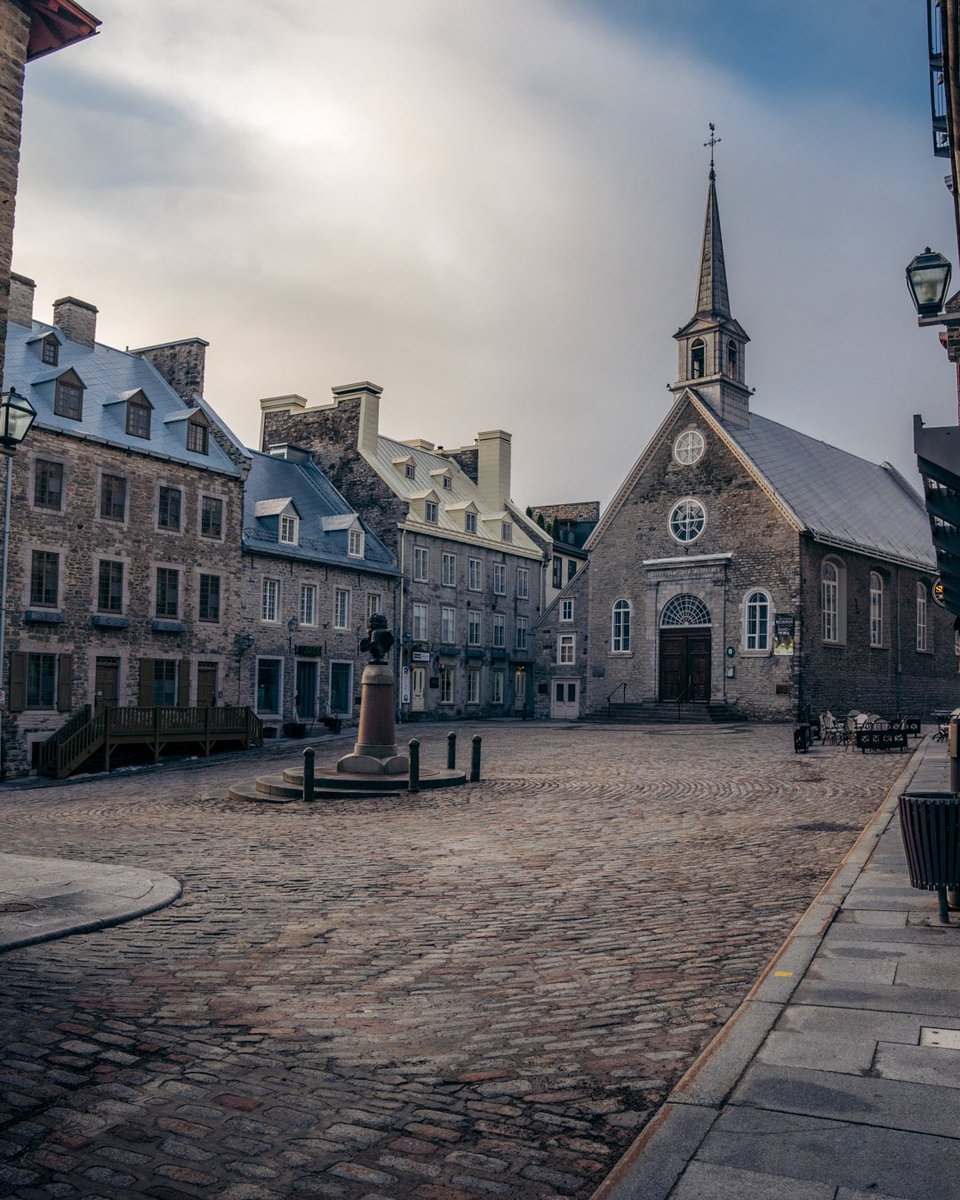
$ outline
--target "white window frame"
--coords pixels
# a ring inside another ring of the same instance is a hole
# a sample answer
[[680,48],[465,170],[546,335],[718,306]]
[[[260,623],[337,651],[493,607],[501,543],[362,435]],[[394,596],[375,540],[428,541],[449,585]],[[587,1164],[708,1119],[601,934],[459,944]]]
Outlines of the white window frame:
[[492,616],[492,646],[496,649],[505,649],[505,618],[503,614],[494,613]]
[[468,632],[467,645],[475,647],[482,645],[482,612],[478,609],[470,609],[468,612]]
[[317,593],[317,585],[312,583],[302,583],[300,589],[299,617],[300,624],[304,626],[316,626],[318,622]]
[[274,577],[263,577],[261,592],[261,623],[279,624],[280,616],[280,590],[281,584],[279,579]]
[[336,588],[334,594],[334,628],[342,630],[350,629],[352,595],[350,588]]
[[529,569],[526,567],[518,566],[516,572],[516,577],[517,599],[525,600],[529,598]]
[[928,613],[927,586],[921,581],[916,584],[916,648],[918,652],[928,652],[929,648],[928,641]]
[[494,562],[493,567],[493,593],[496,595],[506,595],[506,564],[503,562]]
[[427,523],[438,524],[438,501],[426,500],[424,507],[424,518]]
[[383,610],[382,603],[382,593],[378,591],[372,591],[367,593],[367,603],[366,608],[368,621],[374,615],[381,614]]
[[429,608],[427,604],[414,602],[412,606],[411,618],[412,622],[412,639],[417,642],[425,642],[429,640]]
[[691,545],[702,537],[707,525],[707,515],[706,508],[702,501],[694,497],[684,497],[675,503],[671,508],[668,520],[668,527],[671,537],[681,545]]
[[291,514],[281,514],[279,525],[279,543],[287,545],[299,545],[299,518]]
[[560,633],[557,637],[557,664],[569,666],[575,665],[576,659],[576,633]]
[[824,559],[821,565],[821,637],[826,644],[843,645],[846,641],[846,566],[839,558],[830,557]]
[[358,558],[363,558],[364,554],[364,545],[365,539],[363,530],[352,528],[348,530],[348,545],[347,550],[348,556]]
[[464,518],[464,527],[466,533],[473,534],[477,534],[477,514],[472,511],[466,511]]
[[[761,588],[751,588],[744,597],[743,610],[743,645],[745,653],[760,654],[768,654],[772,651],[773,604],[768,592]],[[761,629],[761,610],[765,627]]]
[[446,645],[454,645],[456,640],[456,609],[451,606],[441,606],[441,644]]
[[884,622],[883,618],[884,600],[884,592],[883,579],[878,571],[871,571],[869,578],[870,606],[870,648],[882,648],[884,644]]
[[571,623],[574,619],[574,600],[571,598],[564,598],[560,601],[559,612],[559,621],[562,623]]
[[508,521],[503,521],[501,524],[501,539],[503,542],[512,543],[513,539],[513,523]]
[[439,669],[439,697],[438,702],[442,704],[451,705],[455,703],[455,693],[456,671],[454,666],[442,663]]
[[621,597],[614,602],[611,612],[611,640],[610,644],[612,653],[625,654],[632,652],[632,605],[629,599]]
[[516,649],[519,651],[526,651],[528,638],[528,618],[519,614],[516,619]]
[[481,702],[481,669],[477,668],[468,668],[467,673],[467,696],[466,703],[472,705],[479,705]]
[[468,560],[468,590],[478,592],[482,590],[482,559],[471,557]]
[[505,671],[502,669],[495,669],[491,671],[491,703],[502,705],[504,702],[505,680]]
[[457,580],[456,557],[453,553],[447,552],[442,552],[441,557],[441,585],[448,587],[455,587]]
[[413,551],[414,556],[413,563],[413,579],[417,582],[424,582],[428,581],[429,573],[429,548],[421,546],[414,546]]

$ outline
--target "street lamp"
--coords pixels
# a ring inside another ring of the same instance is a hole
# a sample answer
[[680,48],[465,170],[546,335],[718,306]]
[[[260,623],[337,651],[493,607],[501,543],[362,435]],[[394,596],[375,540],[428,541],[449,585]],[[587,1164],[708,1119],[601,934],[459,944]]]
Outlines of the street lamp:
[[950,262],[942,255],[926,247],[923,253],[914,257],[906,268],[906,278],[909,290],[918,314],[919,324],[942,323],[941,313],[950,282],[952,270]]
[[[0,394],[0,453],[6,456],[6,463],[4,513],[2,540],[2,565],[0,569],[0,684],[2,684],[5,658],[6,605],[12,481],[12,459],[16,449],[24,439],[36,417],[36,411],[27,399],[12,388],[6,393]],[[0,721],[7,708],[7,691],[0,686]],[[0,727],[0,776],[2,776],[4,763],[3,754],[2,725]]]

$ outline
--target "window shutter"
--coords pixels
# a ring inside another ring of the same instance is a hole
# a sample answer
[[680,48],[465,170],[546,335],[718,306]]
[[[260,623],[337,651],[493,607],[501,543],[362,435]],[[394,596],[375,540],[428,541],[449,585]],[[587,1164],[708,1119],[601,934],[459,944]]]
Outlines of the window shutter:
[[185,658],[179,661],[178,668],[178,685],[177,706],[182,708],[189,707],[190,687],[190,660]]
[[59,712],[69,712],[71,708],[71,698],[73,666],[73,654],[59,654],[58,659],[57,707]]
[[15,652],[10,654],[10,687],[9,708],[10,712],[23,712],[26,707],[26,693],[27,653]]
[[139,707],[153,707],[154,669],[154,659],[142,658],[138,661],[140,665],[139,674]]

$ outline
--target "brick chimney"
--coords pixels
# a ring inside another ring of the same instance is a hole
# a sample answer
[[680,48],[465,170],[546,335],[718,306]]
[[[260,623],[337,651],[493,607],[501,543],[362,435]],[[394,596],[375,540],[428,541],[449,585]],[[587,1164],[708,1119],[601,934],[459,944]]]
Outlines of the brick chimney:
[[70,341],[93,348],[95,342],[96,330],[97,308],[93,305],[69,296],[53,301],[53,322]]
[[478,433],[478,473],[477,484],[486,512],[499,512],[504,510],[506,502],[510,499],[511,477],[511,434],[500,429]]
[[34,296],[36,286],[35,281],[19,274],[11,272],[10,279],[10,296],[8,317],[10,322],[30,328],[32,324]]
[[209,343],[203,339],[196,337],[134,349],[129,352],[151,363],[159,373],[188,406],[192,406],[194,396],[203,394],[205,370],[205,351]]

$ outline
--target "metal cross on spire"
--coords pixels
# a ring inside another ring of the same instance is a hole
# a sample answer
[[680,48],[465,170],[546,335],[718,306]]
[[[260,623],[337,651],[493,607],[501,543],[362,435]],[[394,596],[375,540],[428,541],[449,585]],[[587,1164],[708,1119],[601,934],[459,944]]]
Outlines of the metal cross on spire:
[[723,139],[715,136],[715,124],[711,121],[709,124],[710,136],[709,140],[702,144],[705,146],[709,146],[711,151],[710,166],[710,178],[715,178],[714,161],[714,146]]

